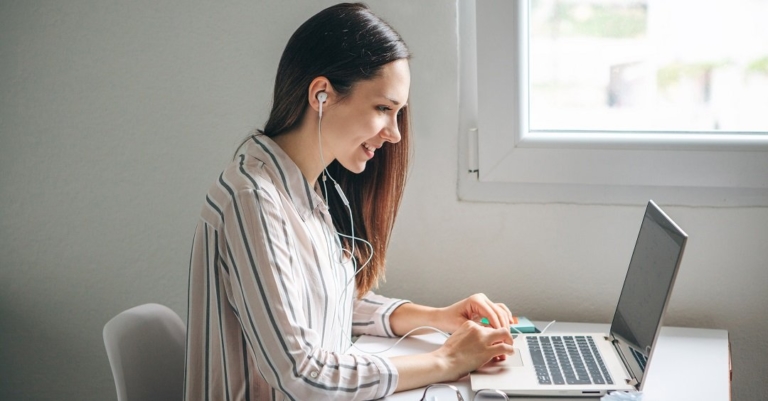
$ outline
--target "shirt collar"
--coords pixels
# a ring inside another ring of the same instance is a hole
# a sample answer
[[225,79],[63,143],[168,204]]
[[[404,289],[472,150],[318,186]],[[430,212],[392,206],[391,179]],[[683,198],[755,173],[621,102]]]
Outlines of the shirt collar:
[[319,185],[315,183],[315,189],[311,188],[297,165],[272,139],[264,135],[252,135],[245,145],[245,154],[261,161],[272,174],[276,186],[281,187],[293,203],[302,219],[306,220],[316,207],[326,208],[325,203],[319,194]]

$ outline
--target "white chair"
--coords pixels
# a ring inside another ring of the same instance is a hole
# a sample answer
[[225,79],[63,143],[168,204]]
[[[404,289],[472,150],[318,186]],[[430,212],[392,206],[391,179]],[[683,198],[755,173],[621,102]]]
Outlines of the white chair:
[[183,322],[175,312],[162,305],[150,303],[138,306],[122,312],[113,318],[104,326],[103,337],[116,387],[118,401],[183,400],[184,363],[186,328]]

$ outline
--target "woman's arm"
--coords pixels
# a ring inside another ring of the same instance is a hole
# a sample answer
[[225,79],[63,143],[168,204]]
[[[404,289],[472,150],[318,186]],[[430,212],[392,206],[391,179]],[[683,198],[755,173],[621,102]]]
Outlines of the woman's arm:
[[494,329],[482,326],[472,321],[467,321],[452,334],[440,348],[430,353],[395,357],[391,359],[399,374],[399,379],[396,392],[422,387],[437,382],[455,381],[489,362],[502,359],[513,352],[513,340],[508,328]]
[[434,327],[446,332],[451,333],[455,331],[468,320],[478,320],[484,317],[488,319],[490,326],[494,328],[507,327],[513,323],[514,318],[507,306],[502,303],[493,303],[483,294],[475,294],[450,306],[442,308],[436,308],[410,303],[399,306],[390,316],[390,325],[395,335],[401,336],[418,327],[425,326]]
[[[434,327],[452,334],[438,350],[427,354],[405,356],[391,358],[400,376],[396,392],[419,387],[438,382],[455,381],[492,360],[502,360],[513,351],[513,340],[508,327],[514,319],[508,308],[503,304],[492,303],[484,294],[476,294],[443,309],[408,303],[400,305],[390,316],[390,326],[395,335],[402,336],[418,327],[427,326]],[[483,317],[487,318],[492,327],[484,327],[474,322]]]

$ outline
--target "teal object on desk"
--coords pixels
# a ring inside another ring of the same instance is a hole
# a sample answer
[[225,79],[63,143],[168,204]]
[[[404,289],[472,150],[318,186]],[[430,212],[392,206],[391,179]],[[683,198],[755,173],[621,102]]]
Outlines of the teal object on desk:
[[[513,334],[520,333],[534,333],[539,332],[535,326],[528,318],[522,317],[517,317],[519,323],[510,325],[510,330]],[[490,324],[487,318],[482,318],[481,323],[485,325],[489,325]]]

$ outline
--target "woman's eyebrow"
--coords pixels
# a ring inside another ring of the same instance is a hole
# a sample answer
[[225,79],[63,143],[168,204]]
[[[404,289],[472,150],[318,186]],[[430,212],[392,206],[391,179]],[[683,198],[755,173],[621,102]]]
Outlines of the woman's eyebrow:
[[[386,99],[392,103],[396,106],[400,106],[400,102],[387,96],[382,96]],[[403,107],[407,106],[407,101],[404,106]]]

